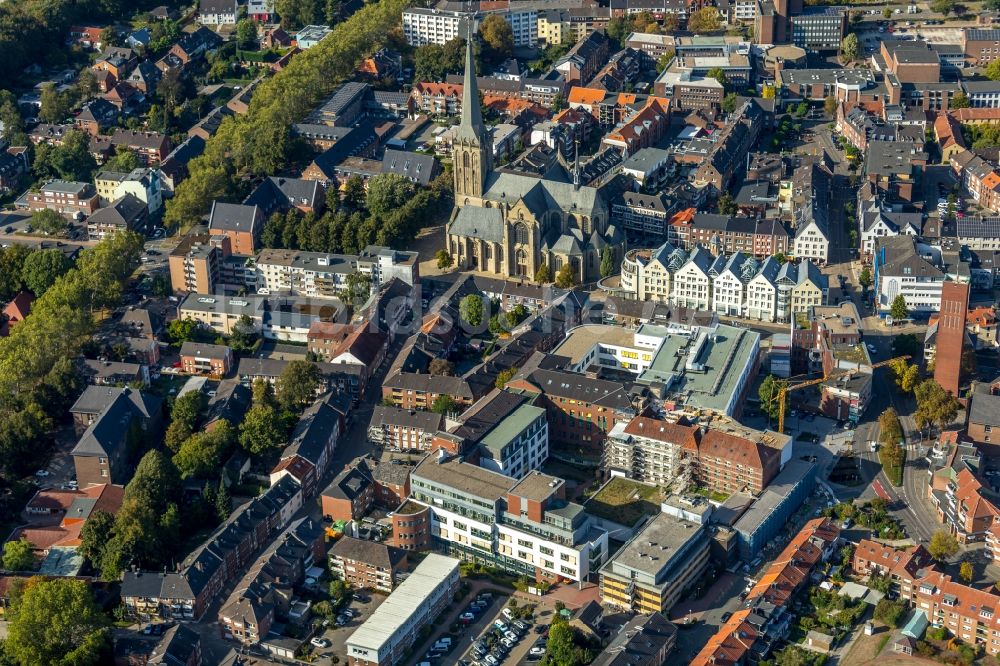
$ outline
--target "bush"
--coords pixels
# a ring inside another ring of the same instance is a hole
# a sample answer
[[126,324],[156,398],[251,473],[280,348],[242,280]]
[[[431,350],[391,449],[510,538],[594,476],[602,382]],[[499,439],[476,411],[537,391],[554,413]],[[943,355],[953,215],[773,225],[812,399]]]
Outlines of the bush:
[[943,627],[932,627],[927,630],[926,635],[929,640],[942,641],[947,640],[949,634],[947,629]]
[[874,613],[874,618],[890,627],[897,627],[905,611],[905,607],[902,601],[891,601],[887,599],[883,599],[877,603]]

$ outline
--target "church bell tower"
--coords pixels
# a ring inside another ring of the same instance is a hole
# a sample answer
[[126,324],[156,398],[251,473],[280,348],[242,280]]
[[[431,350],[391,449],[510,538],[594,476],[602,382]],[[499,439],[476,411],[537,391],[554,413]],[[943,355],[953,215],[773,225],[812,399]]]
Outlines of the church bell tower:
[[461,124],[457,127],[453,147],[453,160],[454,186],[456,203],[462,205],[466,198],[481,199],[485,188],[485,183],[491,169],[490,149],[491,143],[486,127],[483,123],[472,46],[471,30],[467,42],[464,79]]

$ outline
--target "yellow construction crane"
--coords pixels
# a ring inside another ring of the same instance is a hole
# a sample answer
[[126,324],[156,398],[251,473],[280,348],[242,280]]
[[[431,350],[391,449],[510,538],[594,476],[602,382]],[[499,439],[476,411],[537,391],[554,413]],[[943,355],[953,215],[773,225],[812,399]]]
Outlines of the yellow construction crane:
[[[851,374],[855,370],[848,370],[831,375],[825,375],[822,377],[802,382],[789,386],[782,387],[779,391],[779,419],[777,432],[783,434],[784,430],[785,408],[788,393],[802,388],[819,384],[829,379]],[[871,364],[862,365],[859,367],[869,368],[873,370],[880,367],[886,366],[898,360],[910,360],[910,355],[905,355]]]

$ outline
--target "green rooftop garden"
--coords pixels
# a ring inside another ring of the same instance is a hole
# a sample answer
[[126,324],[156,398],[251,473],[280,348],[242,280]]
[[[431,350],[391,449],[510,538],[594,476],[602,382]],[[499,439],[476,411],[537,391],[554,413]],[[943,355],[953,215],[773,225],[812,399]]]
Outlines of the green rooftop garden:
[[666,498],[666,494],[661,487],[643,484],[620,477],[614,477],[585,504],[586,511],[595,516],[628,526],[633,525],[645,515],[654,515],[660,512],[660,502]]

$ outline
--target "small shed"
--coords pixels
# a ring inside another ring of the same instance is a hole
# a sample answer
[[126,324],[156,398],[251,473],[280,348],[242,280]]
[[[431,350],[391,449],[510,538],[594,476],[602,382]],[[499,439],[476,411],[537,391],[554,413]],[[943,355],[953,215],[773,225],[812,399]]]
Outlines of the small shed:
[[829,653],[833,647],[834,637],[811,629],[807,634],[803,647],[813,651],[825,654]]
[[907,636],[902,636],[893,642],[893,652],[899,653],[907,655],[912,655],[915,647],[915,640]]

